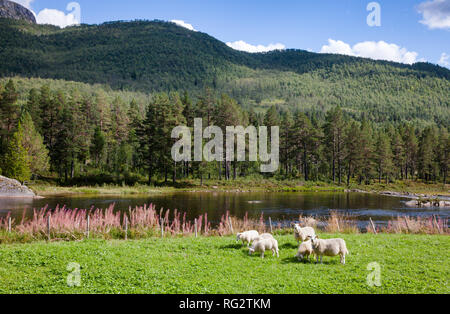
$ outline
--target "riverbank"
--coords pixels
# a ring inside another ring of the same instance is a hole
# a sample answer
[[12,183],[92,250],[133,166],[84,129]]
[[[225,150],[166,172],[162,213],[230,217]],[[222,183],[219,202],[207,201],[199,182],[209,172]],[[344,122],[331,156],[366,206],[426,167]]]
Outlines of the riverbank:
[[322,182],[304,182],[296,180],[288,180],[280,181],[272,179],[262,179],[258,178],[253,180],[248,179],[231,181],[205,180],[202,185],[199,180],[187,180],[181,181],[173,186],[166,186],[162,185],[156,186],[139,185],[131,186],[119,185],[85,186],[58,186],[53,184],[43,183],[39,182],[30,186],[37,195],[45,197],[55,196],[78,195],[141,195],[180,192],[232,192],[236,193],[255,192],[265,191],[270,192],[347,192],[352,191],[374,193],[413,198],[420,198],[441,196],[450,197],[450,185],[436,184],[426,184],[421,182],[409,181],[401,181],[389,184],[383,184],[375,183],[371,185],[363,185],[351,184],[350,186],[338,185]]
[[[295,258],[297,245],[292,235],[276,236],[279,242],[280,258],[274,258],[268,253],[263,261],[258,255],[249,257],[248,250],[235,243],[235,237],[172,238],[125,241],[86,240],[79,242],[68,242],[0,245],[0,294],[17,293],[106,293],[197,294],[201,293],[212,294],[221,293],[225,294],[332,293],[449,293],[450,237],[434,235],[383,235],[361,234],[356,235],[320,234],[324,238],[341,237],[345,239],[350,252],[346,265],[341,265],[338,258],[324,257],[324,264],[318,265],[311,262],[298,262]],[[367,278],[374,268],[368,270],[369,264],[380,266],[381,286],[368,286]],[[80,285],[69,287],[67,283],[68,278],[76,279],[76,269],[80,266]]]

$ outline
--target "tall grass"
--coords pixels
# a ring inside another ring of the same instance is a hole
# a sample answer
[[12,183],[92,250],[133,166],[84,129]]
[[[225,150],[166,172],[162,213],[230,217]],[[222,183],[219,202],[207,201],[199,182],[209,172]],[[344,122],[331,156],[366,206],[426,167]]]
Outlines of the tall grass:
[[[115,210],[114,203],[105,209],[69,209],[64,206],[51,210],[47,206],[39,210],[34,210],[31,218],[27,219],[24,213],[20,222],[12,219],[12,230],[8,233],[8,221],[10,214],[4,218],[0,218],[0,243],[27,242],[45,240],[49,238],[53,241],[63,240],[67,241],[80,240],[88,237],[107,239],[138,239],[159,236],[170,236],[174,237],[191,236],[225,236],[248,230],[257,230],[261,233],[272,232],[279,234],[284,234],[292,232],[291,224],[284,222],[273,222],[270,226],[262,213],[259,219],[250,219],[247,214],[241,219],[230,216],[229,212],[223,215],[220,220],[212,225],[206,213],[199,216],[194,220],[188,220],[186,213],[162,209],[158,211],[154,205],[137,206],[124,213]],[[426,218],[398,217],[388,223],[387,227],[377,228],[377,232],[391,233],[432,234],[450,234],[447,221],[436,217]],[[325,232],[332,233],[360,233],[357,217],[333,211],[326,217],[299,216],[298,220],[302,226],[311,226]],[[370,224],[368,226],[366,232],[374,232]]]

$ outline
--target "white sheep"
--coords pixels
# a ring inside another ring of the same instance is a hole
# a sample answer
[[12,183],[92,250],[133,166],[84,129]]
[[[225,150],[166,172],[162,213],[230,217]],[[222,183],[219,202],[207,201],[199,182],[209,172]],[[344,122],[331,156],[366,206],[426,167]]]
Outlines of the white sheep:
[[312,243],[311,240],[307,240],[309,241],[302,242],[299,247],[297,255],[294,257],[298,258],[299,261],[303,260],[305,258],[309,258],[312,256],[314,256],[314,251],[312,247]]
[[316,235],[314,228],[310,227],[300,228],[302,227],[298,224],[295,224],[294,227],[294,236],[298,243],[306,241],[308,237],[314,238]]
[[249,248],[249,255],[251,255],[255,252],[261,252],[261,258],[264,258],[264,254],[266,250],[272,250],[273,254],[275,257],[275,253],[278,258],[279,256],[278,242],[276,239],[272,238],[264,238],[266,239],[261,239],[258,241],[254,242],[251,248]]
[[274,239],[273,235],[269,233],[265,233],[258,236],[258,237],[254,239],[254,242],[256,242],[262,239]]
[[238,232],[236,241],[242,241],[244,246],[245,243],[247,243],[247,247],[249,247],[252,242],[254,242],[255,239],[259,237],[259,235],[258,231],[252,230],[251,231],[247,231],[242,233],[239,233]]
[[322,263],[322,259],[324,255],[332,257],[335,256],[340,255],[341,259],[341,263],[345,265],[345,258],[349,253],[347,249],[346,242],[342,239],[336,238],[338,239],[320,239],[316,236],[311,239],[312,247],[317,258],[317,263],[319,263],[319,256],[320,258],[320,263]]

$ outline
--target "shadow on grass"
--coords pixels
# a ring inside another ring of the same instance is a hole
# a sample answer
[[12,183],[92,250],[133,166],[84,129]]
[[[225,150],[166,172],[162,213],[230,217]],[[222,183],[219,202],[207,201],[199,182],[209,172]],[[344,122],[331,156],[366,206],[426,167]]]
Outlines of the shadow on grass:
[[231,244],[223,246],[220,247],[221,250],[235,249],[239,249],[246,248],[245,246],[241,246],[243,245],[238,243],[236,244]]
[[282,245],[281,244],[280,249],[298,249],[298,246],[299,245],[290,243],[286,243]]
[[299,261],[297,257],[286,257],[281,260],[281,264],[289,264],[293,263],[298,264],[315,264],[315,260],[311,259],[303,259]]

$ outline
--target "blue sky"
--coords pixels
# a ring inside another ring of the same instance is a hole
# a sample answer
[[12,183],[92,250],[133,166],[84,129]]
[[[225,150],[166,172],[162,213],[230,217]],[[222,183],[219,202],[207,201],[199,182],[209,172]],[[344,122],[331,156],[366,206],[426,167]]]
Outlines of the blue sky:
[[[367,17],[371,12],[366,9],[371,0],[204,0],[129,0],[125,1],[109,0],[77,0],[80,6],[82,23],[94,24],[115,20],[152,19],[171,20],[179,20],[192,25],[198,31],[207,33],[237,49],[257,51],[270,49],[269,44],[274,48],[296,48],[320,52],[342,53],[409,63],[424,60],[450,67],[450,0],[378,0],[381,11],[381,26],[370,27],[367,23]],[[31,8],[38,16],[38,21],[63,25],[74,23],[74,15],[65,9],[70,0],[16,0]]]

